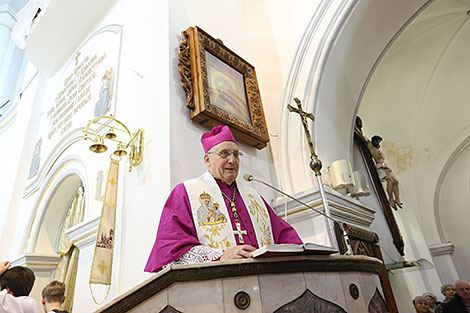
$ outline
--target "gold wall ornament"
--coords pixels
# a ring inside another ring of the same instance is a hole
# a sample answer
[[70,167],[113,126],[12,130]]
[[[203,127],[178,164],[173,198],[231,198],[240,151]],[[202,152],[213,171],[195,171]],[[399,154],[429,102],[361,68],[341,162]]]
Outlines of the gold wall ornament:
[[100,153],[107,151],[107,147],[104,142],[106,140],[117,142],[117,149],[112,153],[115,155],[121,157],[127,155],[129,156],[129,171],[131,172],[132,168],[140,164],[143,157],[144,131],[143,129],[138,129],[136,133],[131,133],[127,127],[119,120],[112,116],[107,116],[103,115],[95,118],[88,123],[85,130],[84,140],[93,139],[94,143],[90,147],[91,152]]

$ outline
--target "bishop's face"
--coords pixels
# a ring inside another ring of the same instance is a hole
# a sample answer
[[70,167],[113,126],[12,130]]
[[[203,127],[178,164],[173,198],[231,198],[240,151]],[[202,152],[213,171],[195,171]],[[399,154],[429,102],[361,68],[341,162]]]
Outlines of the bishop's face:
[[234,182],[238,175],[239,167],[239,158],[234,156],[232,153],[227,157],[223,158],[224,152],[240,152],[237,144],[231,141],[224,141],[211,148],[209,152],[204,155],[204,161],[210,172],[214,178],[221,180],[228,184],[230,184]]

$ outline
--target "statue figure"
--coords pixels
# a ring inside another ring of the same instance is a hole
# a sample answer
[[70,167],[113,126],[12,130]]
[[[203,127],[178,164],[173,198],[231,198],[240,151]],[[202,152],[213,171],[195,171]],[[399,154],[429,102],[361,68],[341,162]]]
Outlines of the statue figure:
[[399,195],[399,183],[397,179],[390,168],[386,165],[385,161],[385,157],[383,153],[380,149],[380,143],[382,140],[381,136],[375,135],[369,140],[366,138],[369,149],[374,160],[376,164],[377,171],[381,180],[386,182],[386,191],[388,195],[390,206],[397,211],[397,207],[402,208],[403,203],[401,201]]

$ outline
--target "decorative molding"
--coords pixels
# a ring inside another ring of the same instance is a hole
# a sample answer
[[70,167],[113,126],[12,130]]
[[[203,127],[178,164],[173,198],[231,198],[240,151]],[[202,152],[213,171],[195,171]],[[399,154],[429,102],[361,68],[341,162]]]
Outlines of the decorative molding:
[[51,152],[44,161],[44,163],[41,167],[38,173],[34,176],[34,180],[31,181],[25,188],[23,196],[24,200],[28,198],[33,194],[43,185],[46,178],[51,171],[52,171],[55,164],[64,151],[70,147],[73,144],[79,141],[83,140],[83,134],[84,127],[80,127],[72,131],[62,138],[52,150],[51,148]]
[[449,243],[439,244],[433,245],[429,247],[429,250],[431,254],[433,257],[445,255],[453,255],[453,254],[455,250],[455,245],[451,242],[447,242]]
[[24,84],[22,88],[12,95],[10,99],[9,98],[10,103],[5,104],[5,106],[0,109],[0,134],[2,133],[15,123],[13,122],[16,120],[16,116],[19,102],[21,101],[20,95],[25,93],[25,92],[36,78],[39,72],[37,70],[34,75],[30,79],[27,83]]
[[30,253],[26,253],[21,256],[13,261],[12,262],[12,266],[20,266],[18,265],[26,266],[32,269],[36,273],[51,273],[56,269],[60,259],[60,256],[57,254],[48,254]]
[[440,208],[439,206],[441,189],[443,185],[445,179],[449,171],[454,163],[461,155],[463,153],[470,147],[470,136],[468,136],[455,150],[450,156],[443,168],[439,176],[434,194],[434,215],[436,223],[436,226],[441,242],[445,244],[448,241],[445,235],[442,225],[439,213]]
[[[279,155],[276,163],[277,165],[278,176],[283,178],[281,188],[287,190],[295,190],[294,182],[300,178],[293,176],[297,174],[291,171],[291,163],[300,162],[304,165],[304,173],[309,182],[314,182],[313,173],[308,166],[309,162],[308,147],[303,139],[291,141],[290,135],[302,131],[291,127],[289,113],[284,108],[296,97],[301,98],[305,104],[313,103],[317,100],[309,101],[310,95],[318,96],[317,90],[323,76],[324,66],[342,26],[348,19],[352,9],[359,0],[352,0],[330,1],[322,0],[307,26],[297,49],[288,77],[281,105],[281,116],[279,128]],[[307,107],[305,111],[315,112],[313,107]],[[321,36],[319,43],[313,40],[316,36]],[[293,145],[300,145],[300,158],[299,156],[299,147],[289,148]],[[320,29],[319,25],[327,25],[326,29]],[[308,77],[306,82],[300,81],[304,77]],[[291,156],[295,155],[299,159],[293,160]],[[314,137],[314,145],[317,142]],[[316,136],[315,132],[311,135]]]
[[96,242],[96,233],[97,235],[100,220],[100,216],[95,217],[95,218],[85,221],[74,226],[68,229],[66,232],[70,240],[77,248],[81,249],[86,247]]
[[[7,1],[9,2],[0,4],[0,14],[6,13],[9,18],[13,21],[13,24],[17,21],[16,20],[15,16],[22,7],[13,7],[11,4],[12,1]],[[26,2],[25,0],[23,5],[26,4],[27,0]],[[12,28],[14,25],[11,25]]]
[[349,272],[354,271],[378,274],[384,264],[377,259],[364,256],[345,256],[339,255],[323,256],[303,255],[303,256],[234,260],[224,261],[184,265],[172,265],[164,269],[149,279],[143,282],[99,309],[95,313],[102,312],[110,313],[113,312],[125,312],[143,302],[176,282],[183,282],[205,280],[230,277],[239,277],[251,275],[305,272],[331,272],[332,268],[336,272]]
[[35,249],[35,245],[39,234],[42,221],[42,217],[44,214],[51,196],[55,191],[63,180],[70,176],[75,175],[81,180],[81,183],[84,188],[86,193],[88,192],[88,182],[83,161],[77,156],[71,155],[55,165],[50,170],[39,187],[37,196],[34,200],[34,204],[32,205],[35,209],[31,214],[31,220],[28,234],[23,238],[24,245],[19,245],[25,247],[25,252],[32,253]]
[[170,305],[168,305],[158,313],[182,313],[182,312],[177,310]]
[[368,312],[371,313],[377,313],[388,312],[388,309],[384,299],[383,298],[378,289],[377,287],[376,290],[368,305]]
[[[102,0],[98,1],[90,0],[83,0],[79,1],[51,1],[41,18],[34,26],[32,31],[27,41],[26,49],[30,60],[39,71],[49,77],[53,75],[61,66],[80,46],[83,41],[91,38],[87,36],[108,10],[115,4],[117,0]],[[58,29],[62,30],[60,32],[56,31]],[[44,42],[49,43],[44,46]]]
[[[375,210],[371,207],[363,203],[356,199],[347,196],[325,186],[325,191],[332,218],[354,225],[368,228],[374,220]],[[294,200],[288,199],[287,204],[287,214],[289,217],[289,222],[294,222],[303,220],[318,216],[320,214],[313,210],[305,207]],[[317,187],[292,195],[296,198],[317,210],[323,211],[321,195]],[[279,216],[283,216],[286,201],[282,199],[274,201],[273,208]]]

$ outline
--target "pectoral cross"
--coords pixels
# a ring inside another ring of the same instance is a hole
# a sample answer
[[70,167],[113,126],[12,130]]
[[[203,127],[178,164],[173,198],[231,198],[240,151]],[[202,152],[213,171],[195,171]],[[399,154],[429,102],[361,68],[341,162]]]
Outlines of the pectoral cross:
[[233,230],[234,235],[238,235],[239,242],[243,244],[244,242],[242,235],[247,235],[247,231],[245,230],[241,230],[240,223],[237,222],[235,223],[237,230]]

